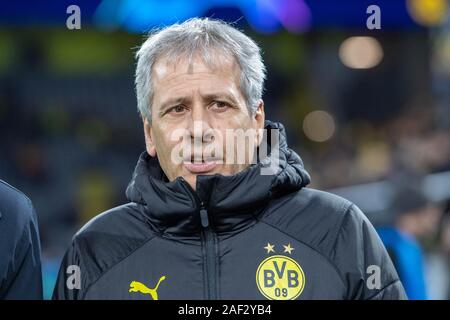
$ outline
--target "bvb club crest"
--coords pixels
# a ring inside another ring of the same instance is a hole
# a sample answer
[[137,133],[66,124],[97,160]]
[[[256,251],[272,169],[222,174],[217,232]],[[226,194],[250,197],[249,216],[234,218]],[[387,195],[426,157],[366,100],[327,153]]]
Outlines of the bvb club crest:
[[[305,285],[305,276],[303,271],[299,264],[292,258],[286,255],[280,255],[275,253],[275,245],[268,243],[264,249],[267,250],[267,254],[273,252],[274,255],[265,258],[259,265],[256,272],[256,282],[259,290],[265,297],[271,300],[295,300],[302,292]],[[287,245],[283,245],[284,249],[283,253],[287,253],[291,255],[294,248],[289,244]]]

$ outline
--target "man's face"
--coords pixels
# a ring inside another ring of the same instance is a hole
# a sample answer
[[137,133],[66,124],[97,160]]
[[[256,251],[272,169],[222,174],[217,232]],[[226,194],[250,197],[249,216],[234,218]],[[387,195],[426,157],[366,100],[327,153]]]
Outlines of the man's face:
[[[251,145],[256,146],[262,137],[255,135],[249,143],[235,143],[231,148],[227,147],[227,131],[239,129],[246,131],[257,132],[264,127],[264,116],[263,101],[259,103],[256,113],[252,115],[248,110],[245,100],[240,88],[240,70],[238,64],[234,60],[216,54],[214,67],[210,67],[197,58],[193,58],[191,65],[185,59],[181,59],[174,63],[169,64],[164,58],[158,60],[153,67],[153,86],[154,92],[152,104],[152,119],[151,124],[144,118],[144,126],[147,151],[152,157],[157,155],[160,165],[170,181],[182,176],[195,190],[196,186],[196,175],[201,174],[215,174],[232,175],[248,167],[252,160],[254,150]],[[247,153],[245,159],[237,161],[243,152]]]

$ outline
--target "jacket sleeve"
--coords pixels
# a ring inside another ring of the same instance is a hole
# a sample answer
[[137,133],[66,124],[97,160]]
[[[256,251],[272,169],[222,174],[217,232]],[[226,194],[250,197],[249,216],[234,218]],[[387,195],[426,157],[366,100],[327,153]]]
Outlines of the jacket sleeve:
[[342,277],[347,287],[346,299],[356,299],[367,300],[371,299],[384,300],[400,300],[407,299],[405,292],[400,280],[386,249],[371,223],[356,205],[351,204],[346,212],[339,230],[337,236],[331,256]]
[[59,271],[53,293],[52,298],[54,300],[77,300],[82,299],[83,294],[83,290],[85,286],[81,258],[75,240],[73,240],[71,245],[64,255]]
[[30,217],[28,222],[25,225],[22,232],[15,245],[8,273],[3,288],[0,288],[0,297],[3,299],[17,300],[15,299],[26,300],[43,300],[42,280],[40,246],[40,242],[36,215],[31,202],[27,198],[28,204],[26,207],[29,212],[23,215]]

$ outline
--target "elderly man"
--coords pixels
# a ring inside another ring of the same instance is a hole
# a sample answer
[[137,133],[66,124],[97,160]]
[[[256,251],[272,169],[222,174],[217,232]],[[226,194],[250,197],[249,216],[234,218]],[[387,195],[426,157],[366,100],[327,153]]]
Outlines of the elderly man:
[[54,299],[270,299],[282,300],[303,299],[404,299],[405,294],[396,272],[380,240],[368,220],[354,204],[335,195],[304,187],[311,181],[299,156],[287,146],[285,132],[282,124],[265,121],[262,95],[265,73],[259,47],[250,38],[226,23],[207,19],[192,19],[152,33],[137,52],[136,89],[139,110],[142,116],[147,151],[141,155],[126,193],[130,202],[99,215],[77,233],[63,261],[54,293]]

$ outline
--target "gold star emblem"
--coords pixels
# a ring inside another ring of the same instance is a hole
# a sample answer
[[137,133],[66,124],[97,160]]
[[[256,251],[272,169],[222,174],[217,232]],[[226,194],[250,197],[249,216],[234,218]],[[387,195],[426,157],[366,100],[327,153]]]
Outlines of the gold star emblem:
[[284,245],[282,246],[285,248],[284,253],[286,253],[286,252],[290,254],[292,254],[292,250],[294,250],[293,246],[292,248],[290,244],[286,245],[288,246]]
[[274,245],[271,245],[269,242],[266,247],[263,248],[267,250],[267,253],[274,252],[275,252],[274,249]]

